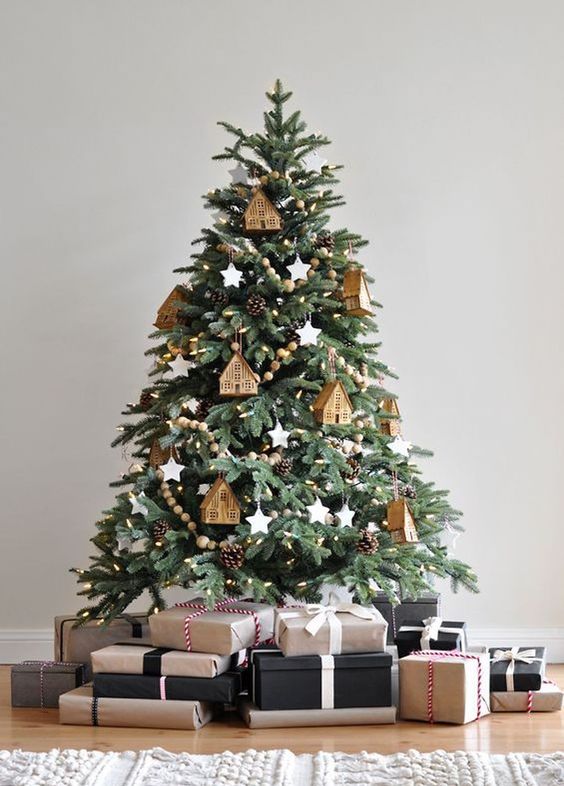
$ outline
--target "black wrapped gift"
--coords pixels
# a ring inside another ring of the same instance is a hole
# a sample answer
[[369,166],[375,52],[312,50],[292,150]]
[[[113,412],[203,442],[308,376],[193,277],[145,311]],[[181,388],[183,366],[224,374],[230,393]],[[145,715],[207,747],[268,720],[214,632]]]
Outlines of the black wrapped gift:
[[440,595],[435,593],[426,593],[414,599],[405,599],[396,605],[392,604],[384,592],[378,592],[372,603],[388,623],[387,644],[393,644],[397,633],[403,624],[407,624],[407,620],[422,619],[439,616],[440,612]]
[[489,649],[490,659],[490,692],[527,691],[536,691],[541,689],[545,670],[546,654],[546,647],[520,647],[504,648],[498,647]]
[[465,651],[467,648],[466,623],[458,621],[446,621],[436,616],[422,620],[408,620],[399,628],[395,640],[399,658],[407,656],[413,651],[426,650],[456,650]]
[[117,674],[98,673],[94,675],[93,694],[95,698],[114,698],[200,701],[233,704],[242,689],[242,670],[235,670],[210,678]]
[[364,707],[388,707],[392,705],[391,684],[392,655],[386,653],[358,653],[343,655],[316,655],[285,657],[279,650],[263,650],[251,651],[251,697],[255,705],[262,710],[286,710]]

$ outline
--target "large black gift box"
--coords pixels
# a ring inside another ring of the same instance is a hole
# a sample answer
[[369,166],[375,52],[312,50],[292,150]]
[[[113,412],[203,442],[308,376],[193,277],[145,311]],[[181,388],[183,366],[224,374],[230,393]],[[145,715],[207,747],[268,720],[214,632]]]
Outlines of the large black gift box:
[[407,620],[422,619],[439,616],[440,612],[440,594],[426,593],[415,599],[407,599],[394,606],[384,592],[377,592],[373,604],[383,616],[388,623],[387,644],[393,644],[397,631]]
[[114,698],[172,700],[190,700],[234,704],[242,688],[242,670],[235,670],[210,678],[201,678],[187,677],[117,674],[98,673],[94,676],[93,687],[93,697],[98,698]]
[[[541,689],[543,677],[545,671],[546,647],[496,647],[489,649],[490,661],[490,692],[523,691],[536,691]],[[529,663],[516,659],[496,659],[496,652],[508,653],[512,652],[518,657],[524,657],[533,661]]]
[[[465,650],[467,645],[466,636],[466,622],[443,620],[436,639],[430,641],[430,650]],[[421,650],[421,637],[424,626],[423,620],[406,620],[398,631],[395,640],[399,658],[409,656],[411,652]],[[444,629],[458,629],[460,632],[448,632]],[[418,628],[418,630],[409,630],[409,628]]]
[[357,653],[344,655],[324,656],[314,655],[286,657],[278,650],[252,650],[251,655],[251,697],[255,705],[262,710],[290,710],[365,707],[389,707],[392,703],[391,678],[392,655],[385,653]]

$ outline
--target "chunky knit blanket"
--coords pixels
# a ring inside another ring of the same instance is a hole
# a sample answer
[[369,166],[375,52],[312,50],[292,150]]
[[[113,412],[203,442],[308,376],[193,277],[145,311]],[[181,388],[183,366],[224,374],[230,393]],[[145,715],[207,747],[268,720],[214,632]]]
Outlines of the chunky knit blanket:
[[475,753],[436,751],[425,755],[416,751],[386,755],[364,752],[359,754],[327,753],[296,755],[287,750],[248,751],[236,754],[228,752],[212,755],[172,754],[158,748],[139,752],[109,753],[81,750],[53,750],[47,753],[0,751],[0,786],[388,786],[561,786],[564,782],[564,753],[491,755]]

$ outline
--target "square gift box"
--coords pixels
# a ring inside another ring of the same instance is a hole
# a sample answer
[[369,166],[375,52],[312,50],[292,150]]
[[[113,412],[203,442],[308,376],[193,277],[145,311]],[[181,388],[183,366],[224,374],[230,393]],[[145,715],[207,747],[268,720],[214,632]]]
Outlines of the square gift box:
[[405,657],[414,651],[425,650],[456,650],[465,651],[467,647],[466,622],[446,621],[439,617],[432,617],[421,620],[407,620],[398,630],[395,640],[399,658]]
[[424,593],[415,599],[406,599],[394,606],[384,592],[377,592],[373,604],[380,612],[388,624],[387,644],[394,644],[394,640],[398,630],[408,620],[419,620],[440,616],[440,595],[435,593]]
[[563,692],[555,683],[543,679],[541,689],[537,691],[497,691],[490,694],[491,712],[544,712],[561,711],[563,704]]
[[327,709],[357,707],[389,707],[392,703],[392,655],[385,653],[285,657],[280,650],[259,649],[251,651],[251,700],[261,710]]
[[546,647],[513,647],[508,649],[498,648],[490,648],[490,688],[491,692],[530,691],[540,690],[545,672],[546,654]]
[[50,661],[27,661],[13,666],[11,670],[11,693],[12,707],[40,707],[53,708],[58,707],[60,695],[80,686],[85,682],[84,666],[80,663],[66,663]]
[[487,654],[474,654],[451,651],[426,651],[407,656],[399,660],[400,692],[400,717],[407,720],[464,724],[489,714],[489,659]]
[[386,645],[387,623],[377,609],[350,603],[344,603],[333,606],[323,606],[314,604],[298,607],[279,608],[275,610],[275,636],[276,644],[285,656],[320,655],[328,655],[383,652]]
[[196,599],[187,603],[181,603],[162,612],[150,616],[149,621],[152,642],[154,646],[194,652],[215,653],[221,655],[231,655],[273,637],[274,608],[266,604],[243,601],[223,601],[210,610],[203,599]]

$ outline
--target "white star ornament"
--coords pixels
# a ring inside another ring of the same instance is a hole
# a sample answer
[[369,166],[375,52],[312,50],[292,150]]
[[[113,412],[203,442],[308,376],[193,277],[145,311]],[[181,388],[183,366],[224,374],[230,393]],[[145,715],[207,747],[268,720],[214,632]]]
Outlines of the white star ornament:
[[301,160],[304,166],[307,171],[313,171],[321,173],[323,167],[328,163],[328,159],[322,158],[317,151],[311,151]]
[[181,353],[180,353],[175,357],[174,361],[168,362],[168,365],[173,372],[174,377],[184,376],[188,377],[189,361],[183,357]]
[[159,466],[159,468],[164,474],[164,481],[175,480],[173,481],[179,482],[181,472],[185,469],[184,465],[178,464],[172,457],[164,464]]
[[411,443],[405,440],[400,436],[398,435],[392,442],[388,443],[388,448],[393,452],[406,458],[410,457],[409,456],[409,452],[412,447]]
[[256,535],[260,533],[268,533],[268,525],[271,520],[271,517],[263,513],[260,504],[258,504],[255,514],[246,517],[246,521],[251,525],[251,535]]
[[352,521],[355,515],[355,511],[350,509],[347,501],[343,506],[336,514],[338,516],[341,527],[348,527],[352,526]]
[[316,497],[315,501],[312,505],[306,506],[307,509],[310,515],[310,519],[311,523],[320,522],[318,523],[324,524],[326,515],[329,513],[329,508],[323,505],[323,504],[319,497]]
[[243,274],[240,270],[239,271],[231,261],[227,268],[221,272],[222,278],[223,276],[225,286],[231,286],[238,287]]
[[279,419],[276,422],[275,428],[267,432],[271,439],[272,443],[272,447],[288,447],[288,438],[290,435],[290,431],[285,431],[281,425]]
[[134,496],[130,497],[131,511],[133,515],[139,513],[145,516],[148,512],[148,508],[142,502],[145,497],[144,493],[140,493],[137,497]]
[[321,330],[313,327],[311,320],[308,320],[303,328],[299,329],[296,331],[300,337],[300,342],[302,346],[313,344],[317,345],[318,336]]
[[303,280],[307,280],[307,274],[311,266],[305,263],[298,254],[293,264],[287,266],[292,281]]

